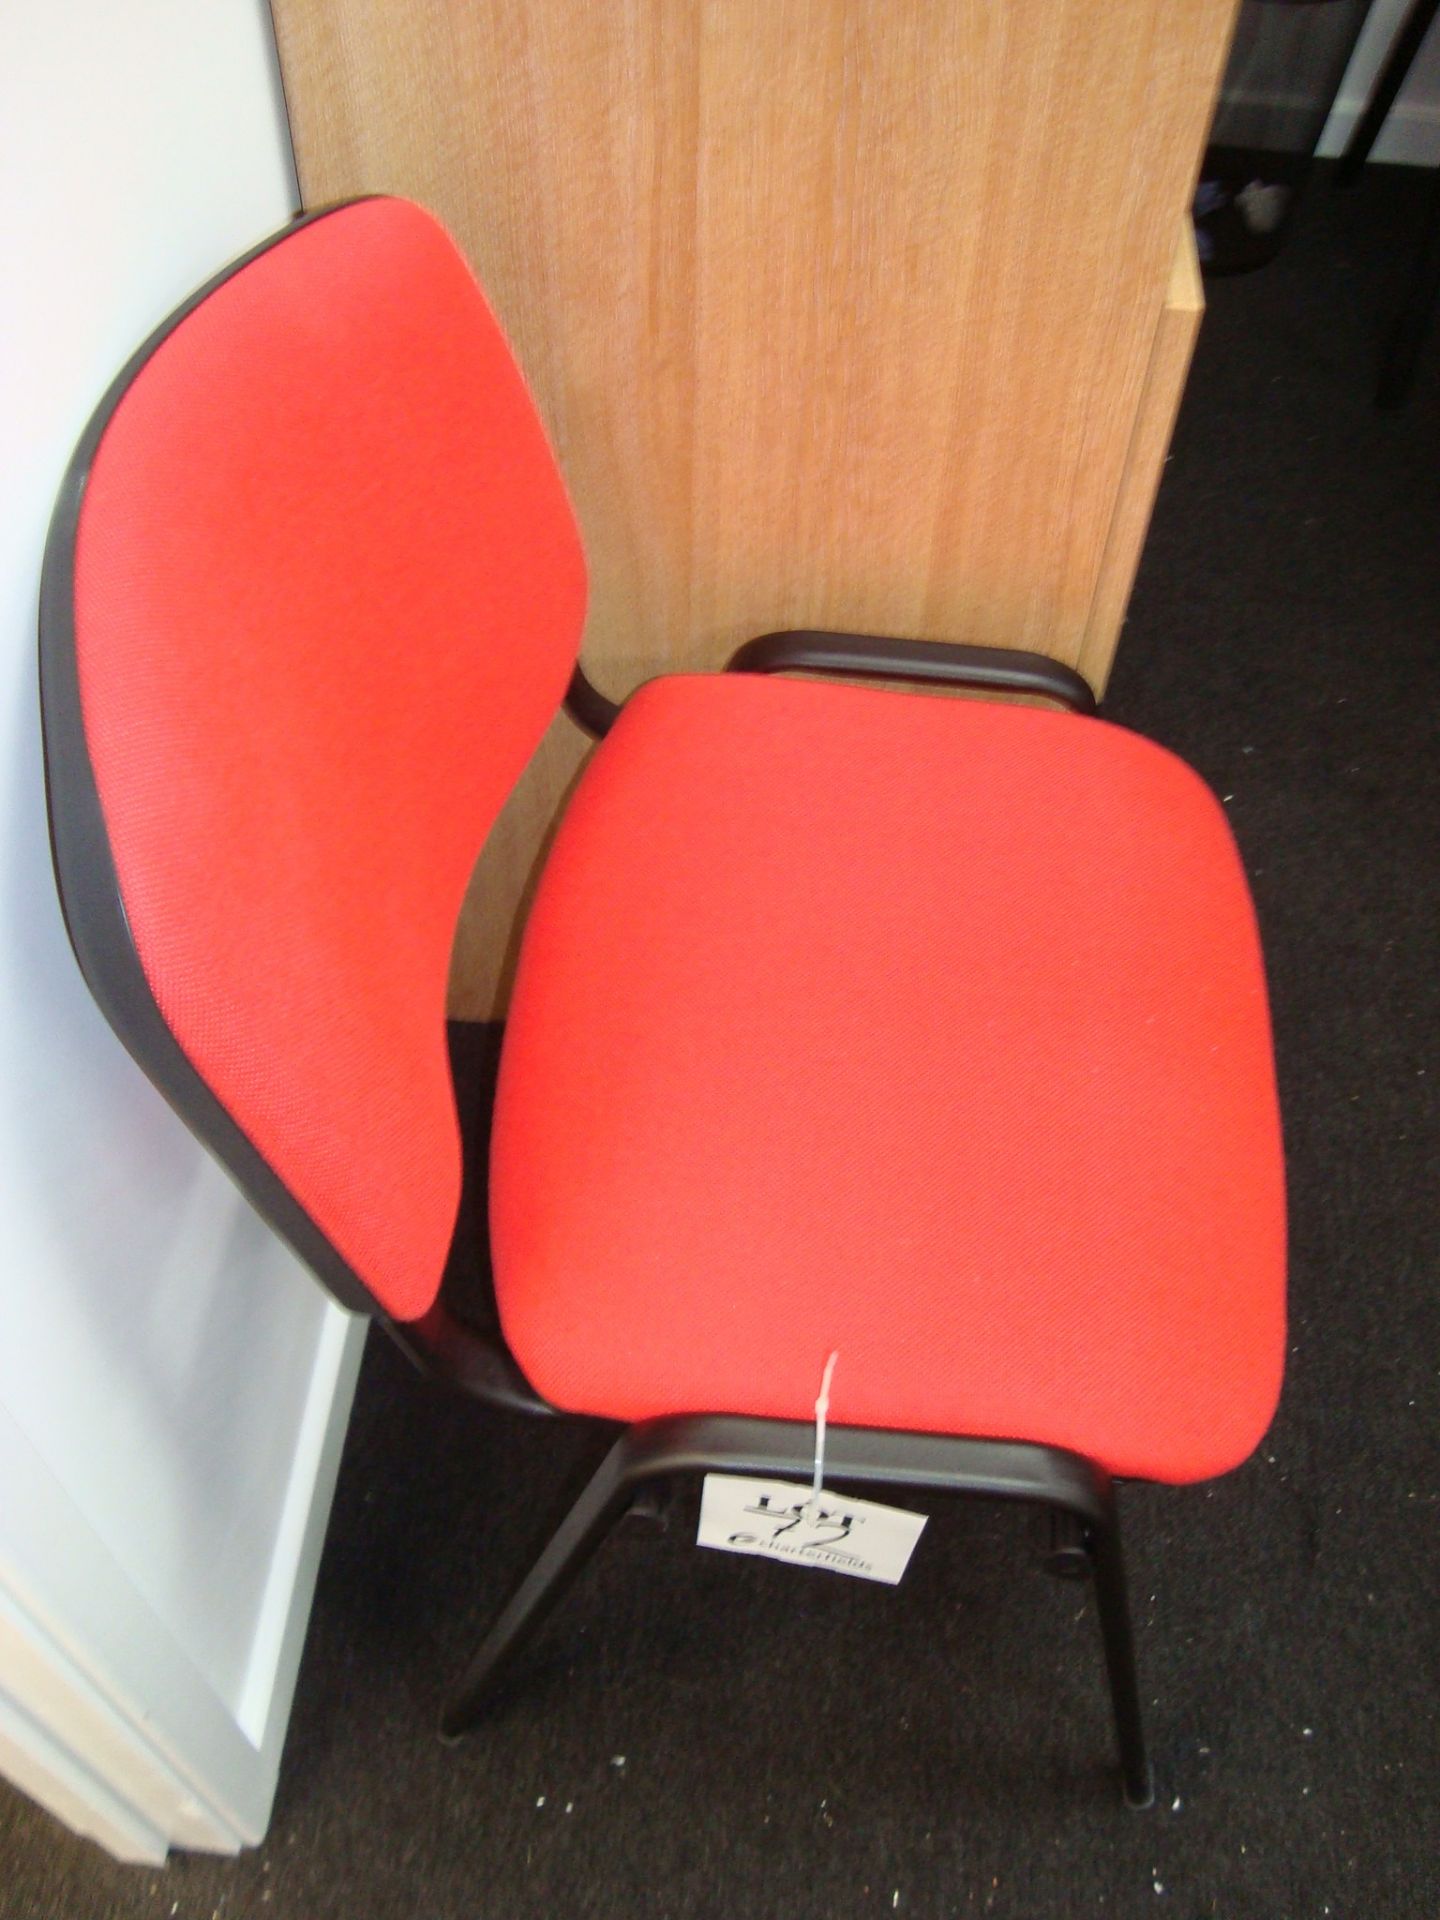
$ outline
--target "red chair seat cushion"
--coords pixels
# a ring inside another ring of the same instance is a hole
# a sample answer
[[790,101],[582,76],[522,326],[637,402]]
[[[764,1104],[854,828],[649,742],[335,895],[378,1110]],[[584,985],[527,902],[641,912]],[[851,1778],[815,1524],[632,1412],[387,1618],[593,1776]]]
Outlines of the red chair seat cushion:
[[557,1406],[627,1421],[677,1412],[718,1411],[809,1420],[827,1354],[839,1350],[830,1411],[834,1423],[1024,1439],[1076,1449],[1119,1474],[1186,1482],[1236,1465],[1272,1418],[1284,1356],[1284,1183],[1265,989],[1252,905],[1222,808],[1196,775],[1163,749],[1110,725],[1035,709],[731,675],[661,680],[640,691],[595,754],[561,826],[528,923],[505,1044],[492,1147],[491,1236],[505,1335],[533,1384]]

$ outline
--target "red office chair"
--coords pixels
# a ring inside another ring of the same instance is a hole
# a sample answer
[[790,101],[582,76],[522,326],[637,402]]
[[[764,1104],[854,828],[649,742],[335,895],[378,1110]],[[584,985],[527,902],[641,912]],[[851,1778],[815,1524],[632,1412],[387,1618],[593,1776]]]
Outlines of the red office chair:
[[[1265,994],[1252,907],[1221,808],[1195,775],[1159,747],[1097,720],[1083,680],[1036,655],[820,635],[773,636],[741,650],[728,674],[655,680],[615,712],[575,667],[586,592],[578,533],[532,401],[467,267],[438,224],[409,203],[377,197],[303,218],[207,285],[149,340],[106,395],[68,471],[46,556],[41,627],[43,721],[54,853],[65,918],[85,977],[126,1046],[274,1226],[334,1293],[484,1400],[620,1423],[605,1463],[492,1628],[443,1723],[454,1734],[642,1481],[712,1468],[808,1476],[820,1367],[838,1349],[827,1477],[842,1484],[956,1490],[1040,1503],[1072,1518],[1072,1551],[1093,1565],[1128,1798],[1150,1798],[1112,1482],[1121,1476],[1190,1482],[1242,1462],[1272,1417],[1283,1360],[1283,1182]],[[472,861],[568,686],[570,711],[604,735],[561,825],[527,928],[500,1071],[488,1192],[501,1339],[461,1324],[438,1299],[462,1174],[445,1027],[446,963]],[[1072,714],[770,677],[792,667],[1049,694]]]

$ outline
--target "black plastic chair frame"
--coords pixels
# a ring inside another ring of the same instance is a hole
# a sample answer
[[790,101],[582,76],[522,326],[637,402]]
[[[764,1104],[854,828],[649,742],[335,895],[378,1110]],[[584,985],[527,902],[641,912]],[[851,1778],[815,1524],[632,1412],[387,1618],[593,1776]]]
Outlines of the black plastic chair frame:
[[[1076,1522],[1077,1545],[1093,1574],[1126,1802],[1138,1810],[1152,1805],[1154,1794],[1144,1735],[1114,1483],[1094,1463],[1062,1450],[1032,1444],[832,1426],[827,1437],[825,1481],[915,1492],[959,1493],[1041,1505]],[[816,1431],[808,1423],[709,1415],[660,1419],[635,1425],[623,1431],[488,1630],[441,1719],[442,1737],[454,1742],[474,1726],[516,1659],[636,1497],[637,1489],[681,1475],[712,1472],[810,1479]]]
[[[795,671],[867,679],[894,680],[1046,697],[1083,716],[1097,711],[1096,693],[1078,672],[1061,662],[1032,652],[953,643],[809,630],[786,630],[759,636],[743,644],[727,663],[726,672],[774,673]],[[607,735],[623,707],[598,691],[578,662],[563,702],[572,719],[596,738]]]

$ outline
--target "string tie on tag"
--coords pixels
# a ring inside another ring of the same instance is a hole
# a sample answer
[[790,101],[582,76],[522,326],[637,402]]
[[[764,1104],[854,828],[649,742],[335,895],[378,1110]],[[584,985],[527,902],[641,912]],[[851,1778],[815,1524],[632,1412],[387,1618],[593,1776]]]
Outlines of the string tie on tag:
[[822,1492],[826,1431],[831,1383],[838,1358],[838,1350],[831,1352],[824,1367],[819,1395],[815,1403],[816,1438],[811,1499],[807,1506],[812,1510],[818,1507]]

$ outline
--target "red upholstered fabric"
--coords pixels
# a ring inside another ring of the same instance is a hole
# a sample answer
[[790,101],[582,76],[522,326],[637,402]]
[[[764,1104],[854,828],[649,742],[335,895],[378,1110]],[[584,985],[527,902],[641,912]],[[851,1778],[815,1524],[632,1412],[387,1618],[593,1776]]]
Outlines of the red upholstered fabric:
[[826,1354],[838,1349],[831,1421],[1025,1439],[1075,1448],[1122,1474],[1185,1482],[1235,1465],[1252,1449],[1275,1408],[1284,1349],[1282,1164],[1264,985],[1251,903],[1222,809],[1195,775],[1165,751],[1108,724],[1012,707],[735,676],[660,680],[638,694],[592,761],[555,842],[526,935],[503,1059],[492,1154],[492,1246],[504,1328],[521,1365],[559,1406],[625,1419],[699,1409],[810,1419]]
[[78,662],[86,732],[135,946],[159,1006],[187,1055],[252,1141],[387,1309],[402,1318],[422,1314],[436,1293],[459,1198],[459,1148],[444,1033],[447,964],[462,891],[490,823],[561,699],[577,648],[586,588],[577,532],[535,410],[496,325],[456,249],[429,215],[401,201],[352,204],[294,232],[209,296],[157,350],[120,403],[93,461],[77,539],[75,589]]

